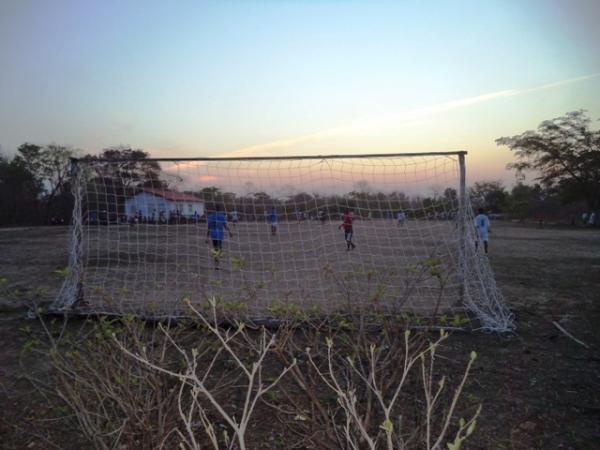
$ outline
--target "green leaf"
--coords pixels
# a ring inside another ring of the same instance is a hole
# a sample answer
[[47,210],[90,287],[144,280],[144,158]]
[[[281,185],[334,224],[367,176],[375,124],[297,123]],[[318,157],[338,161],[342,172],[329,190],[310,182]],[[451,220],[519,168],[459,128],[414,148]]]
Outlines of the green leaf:
[[393,430],[393,423],[388,419],[386,419],[380,426],[380,428],[386,432],[387,434],[391,434]]
[[66,278],[67,277],[71,274],[70,270],[68,266],[66,266],[66,267],[54,270],[53,273],[59,274],[60,275]]

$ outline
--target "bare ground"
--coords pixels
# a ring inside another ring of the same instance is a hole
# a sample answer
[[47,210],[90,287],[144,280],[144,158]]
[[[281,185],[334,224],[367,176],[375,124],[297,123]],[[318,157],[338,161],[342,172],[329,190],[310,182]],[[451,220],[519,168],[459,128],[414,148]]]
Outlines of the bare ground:
[[311,306],[322,312],[332,312],[349,302],[360,302],[379,286],[386,286],[378,292],[380,305],[402,305],[402,311],[422,314],[431,310],[440,293],[439,280],[429,275],[430,268],[423,265],[423,261],[436,261],[441,273],[448,275],[443,292],[442,306],[451,314],[453,304],[458,302],[459,287],[457,274],[457,227],[450,221],[409,221],[401,227],[391,220],[367,220],[354,223],[354,242],[357,248],[349,252],[337,223],[308,221],[302,223],[282,221],[273,235],[266,222],[242,222],[235,226],[231,237],[226,235],[218,262],[213,261],[210,242],[206,243],[206,224],[115,226],[89,226],[84,228],[82,244],[82,258],[85,269],[82,286],[82,295],[93,311],[180,316],[183,310],[181,298],[200,301],[216,295],[226,301],[242,303],[253,316],[266,316],[274,303],[302,305],[307,311]]
[[[540,229],[495,223],[490,245],[490,258],[498,283],[517,318],[517,333],[509,336],[475,333],[455,333],[445,346],[443,366],[450,372],[460,372],[469,351],[477,350],[479,357],[465,397],[467,403],[483,403],[483,412],[475,437],[466,448],[477,449],[600,449],[600,395],[597,387],[600,382],[600,232],[596,230],[557,228]],[[67,230],[61,227],[0,230],[0,308],[0,343],[0,449],[43,448],[83,449],[89,447],[73,430],[64,428],[66,411],[56,409],[35,391],[20,371],[19,357],[29,357],[21,351],[31,337],[41,334],[38,323],[24,318],[24,310],[32,301],[47,300],[54,296],[63,279],[61,272],[67,261]],[[564,328],[585,345],[574,341],[561,332],[553,322]],[[45,361],[38,361],[41,374],[48,368]]]

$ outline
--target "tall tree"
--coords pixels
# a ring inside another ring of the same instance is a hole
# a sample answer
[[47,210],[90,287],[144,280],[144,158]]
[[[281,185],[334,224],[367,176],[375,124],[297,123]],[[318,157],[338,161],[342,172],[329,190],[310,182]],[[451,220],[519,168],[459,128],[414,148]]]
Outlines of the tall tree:
[[140,149],[133,149],[129,147],[118,146],[105,149],[98,155],[86,155],[83,159],[90,164],[84,164],[80,167],[84,172],[87,183],[87,207],[89,211],[95,211],[99,214],[106,214],[110,217],[118,217],[125,213],[125,200],[134,194],[139,187],[167,188],[167,183],[161,179],[161,167],[157,161],[148,160],[150,154]]
[[541,186],[538,183],[532,186],[519,182],[512,188],[508,203],[508,210],[521,220],[532,216],[537,212],[544,211],[544,200],[546,196]]
[[448,187],[444,189],[443,195],[445,200],[451,203],[457,201],[458,195],[457,190],[453,188],[449,187]]
[[444,189],[443,195],[443,199],[444,207],[451,210],[452,209],[458,204],[458,193],[456,189],[451,187],[448,187]]
[[469,194],[475,207],[483,207],[493,212],[499,212],[503,211],[506,205],[508,195],[501,181],[481,181],[476,183],[469,189]]
[[568,113],[564,116],[542,122],[536,131],[531,130],[511,137],[502,137],[496,140],[497,145],[506,145],[515,154],[516,162],[509,164],[507,168],[516,170],[518,175],[530,170],[534,171],[538,174],[536,178],[544,188],[557,191],[565,201],[584,200],[592,211],[600,208],[600,130],[590,129],[591,121],[584,110],[580,110]]
[[[43,214],[47,219],[52,212],[55,203],[59,197],[70,198],[69,185],[69,180],[70,160],[74,154],[73,150],[67,147],[53,144],[42,147],[34,144],[24,143],[17,149],[18,153],[14,159],[15,163],[25,168],[41,185],[43,189],[42,201],[43,209]],[[63,203],[63,198],[58,203]]]
[[160,164],[156,161],[149,160],[149,153],[139,149],[133,149],[129,147],[118,146],[105,149],[98,155],[88,155],[84,158],[96,163],[93,166],[95,174],[91,175],[104,179],[110,178],[114,180],[126,190],[131,188],[140,186],[155,187],[166,187],[160,176],[161,172]]

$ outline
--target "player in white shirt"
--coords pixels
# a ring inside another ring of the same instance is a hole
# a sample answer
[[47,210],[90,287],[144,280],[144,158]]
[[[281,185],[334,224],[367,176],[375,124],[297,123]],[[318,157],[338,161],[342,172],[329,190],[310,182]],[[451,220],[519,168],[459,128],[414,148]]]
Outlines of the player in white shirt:
[[404,224],[406,219],[406,215],[403,211],[399,211],[397,214],[397,218],[398,226],[404,226]]
[[478,244],[480,240],[484,242],[484,250],[487,255],[488,251],[488,234],[490,230],[490,222],[488,216],[484,212],[484,208],[479,208],[478,212],[479,214],[475,217],[474,222],[477,232],[476,248],[478,248]]
[[232,210],[231,216],[232,222],[234,226],[239,222],[239,215],[237,211],[235,209],[233,212]]
[[589,216],[588,223],[589,226],[595,226],[596,222],[596,213],[593,211],[592,211]]

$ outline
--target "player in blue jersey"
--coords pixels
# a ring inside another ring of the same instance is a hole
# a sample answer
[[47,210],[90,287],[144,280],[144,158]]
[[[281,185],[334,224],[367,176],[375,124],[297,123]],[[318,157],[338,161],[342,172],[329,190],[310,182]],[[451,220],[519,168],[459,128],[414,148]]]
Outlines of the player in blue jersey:
[[271,235],[275,235],[277,231],[278,221],[278,215],[275,207],[272,207],[269,216],[269,220],[271,228]]
[[234,237],[232,233],[229,229],[227,223],[227,217],[225,213],[221,211],[220,205],[215,205],[215,210],[207,215],[207,226],[206,243],[208,243],[210,237],[212,240],[213,248],[212,252],[215,263],[215,269],[219,270],[219,263],[222,256],[222,246],[224,238],[224,231],[227,230],[230,237]]

